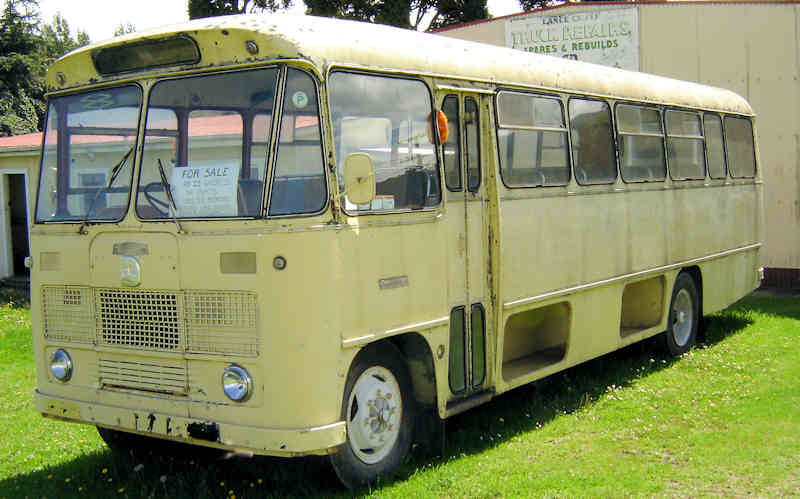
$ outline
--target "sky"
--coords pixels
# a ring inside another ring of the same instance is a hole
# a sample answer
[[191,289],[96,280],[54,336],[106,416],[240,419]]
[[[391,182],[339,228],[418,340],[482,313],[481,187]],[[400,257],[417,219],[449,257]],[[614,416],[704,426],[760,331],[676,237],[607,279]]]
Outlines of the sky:
[[[187,6],[188,0],[38,0],[42,22],[50,22],[58,11],[66,19],[74,36],[79,29],[87,32],[92,42],[102,41],[113,36],[115,28],[121,24],[126,25],[130,23],[138,30],[188,21]],[[497,17],[522,11],[517,0],[488,0],[488,7],[490,14]],[[301,0],[295,0],[294,12],[302,13],[305,8]]]

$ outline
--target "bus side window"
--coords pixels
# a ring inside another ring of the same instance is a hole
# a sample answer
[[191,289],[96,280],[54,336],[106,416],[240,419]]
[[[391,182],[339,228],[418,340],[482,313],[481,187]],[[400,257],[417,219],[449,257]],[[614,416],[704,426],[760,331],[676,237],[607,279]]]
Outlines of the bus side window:
[[467,187],[470,192],[475,192],[479,189],[481,180],[480,161],[480,142],[479,113],[478,106],[475,100],[470,97],[466,97],[464,101],[465,144],[467,164],[466,166],[467,176]]
[[445,183],[448,190],[453,191],[462,191],[460,151],[460,137],[459,106],[458,97],[454,95],[449,95],[445,97],[442,106],[442,110],[447,118],[449,126],[449,134],[447,140],[443,145],[444,159],[444,167]]
[[712,179],[724,179],[726,176],[726,166],[724,150],[722,126],[721,118],[718,115],[706,113],[703,118],[706,148],[709,174]]
[[345,156],[356,152],[369,154],[373,162],[377,195],[371,203],[356,206],[344,195],[344,208],[349,213],[363,213],[414,210],[435,207],[440,203],[441,195],[435,141],[430,124],[434,114],[429,89],[421,80],[337,71],[330,76],[330,88],[334,138],[337,145],[336,155],[340,179]]
[[298,70],[289,68],[287,74],[275,171],[273,175],[269,208],[269,216],[292,215],[318,212],[326,205],[327,191],[324,170],[316,86],[312,77]]
[[695,112],[671,110],[666,110],[666,119],[668,155],[670,174],[673,180],[701,179],[705,178],[704,138],[699,114]]
[[611,114],[609,105],[605,101],[572,98],[569,102],[569,115],[575,176],[578,183],[583,185],[613,183],[617,176],[617,171],[612,130]]
[[659,109],[636,105],[620,104],[616,109],[620,152],[621,170],[623,181],[632,182],[663,181],[666,176],[666,165],[664,151],[664,136]]
[[745,118],[729,116],[725,116],[724,123],[725,143],[730,171],[733,178],[750,178],[755,177],[756,171],[752,124],[749,119]]
[[516,92],[503,91],[498,94],[499,128],[498,133],[502,179],[508,187],[556,186],[568,184],[570,178],[567,133],[561,102],[557,99]]

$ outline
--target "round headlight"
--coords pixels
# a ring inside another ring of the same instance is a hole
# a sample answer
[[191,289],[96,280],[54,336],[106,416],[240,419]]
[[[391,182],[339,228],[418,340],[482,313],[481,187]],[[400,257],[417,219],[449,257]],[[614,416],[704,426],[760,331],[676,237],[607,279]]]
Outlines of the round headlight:
[[52,355],[50,363],[50,369],[54,377],[60,381],[64,382],[68,381],[71,377],[73,369],[73,366],[71,358],[67,352],[62,349],[58,349]]
[[222,388],[227,397],[233,401],[238,402],[242,402],[246,400],[250,397],[253,385],[252,379],[246,369],[235,365],[225,368],[222,378]]

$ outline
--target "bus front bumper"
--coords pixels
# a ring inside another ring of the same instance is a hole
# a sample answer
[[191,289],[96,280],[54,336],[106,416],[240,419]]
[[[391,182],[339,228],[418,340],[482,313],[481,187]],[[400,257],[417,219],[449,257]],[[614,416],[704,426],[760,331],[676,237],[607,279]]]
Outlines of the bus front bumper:
[[97,425],[112,429],[168,440],[247,453],[288,457],[312,454],[328,454],[335,451],[336,447],[345,442],[346,428],[344,421],[316,427],[289,429],[276,429],[216,422],[207,420],[177,416],[158,412],[150,412],[72,400],[36,391],[34,397],[36,410],[46,417],[72,422]]

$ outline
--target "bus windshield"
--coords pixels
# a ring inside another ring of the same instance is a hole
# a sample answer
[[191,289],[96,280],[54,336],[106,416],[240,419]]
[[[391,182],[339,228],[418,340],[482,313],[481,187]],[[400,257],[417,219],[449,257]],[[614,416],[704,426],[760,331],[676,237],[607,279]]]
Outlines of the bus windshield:
[[[155,84],[149,97],[144,144],[136,207],[138,217],[145,219],[157,219],[175,216],[180,218],[253,217],[260,215],[270,139],[278,68],[266,69],[169,79]],[[293,90],[306,99],[306,114],[312,119],[315,131],[317,126],[314,86],[309,82],[308,88]],[[172,200],[167,194],[167,186],[171,190]]]
[[49,106],[37,203],[36,220],[42,222],[76,221],[87,220],[114,221],[122,218],[130,196],[134,146],[142,97],[139,86],[126,86],[51,99]]

